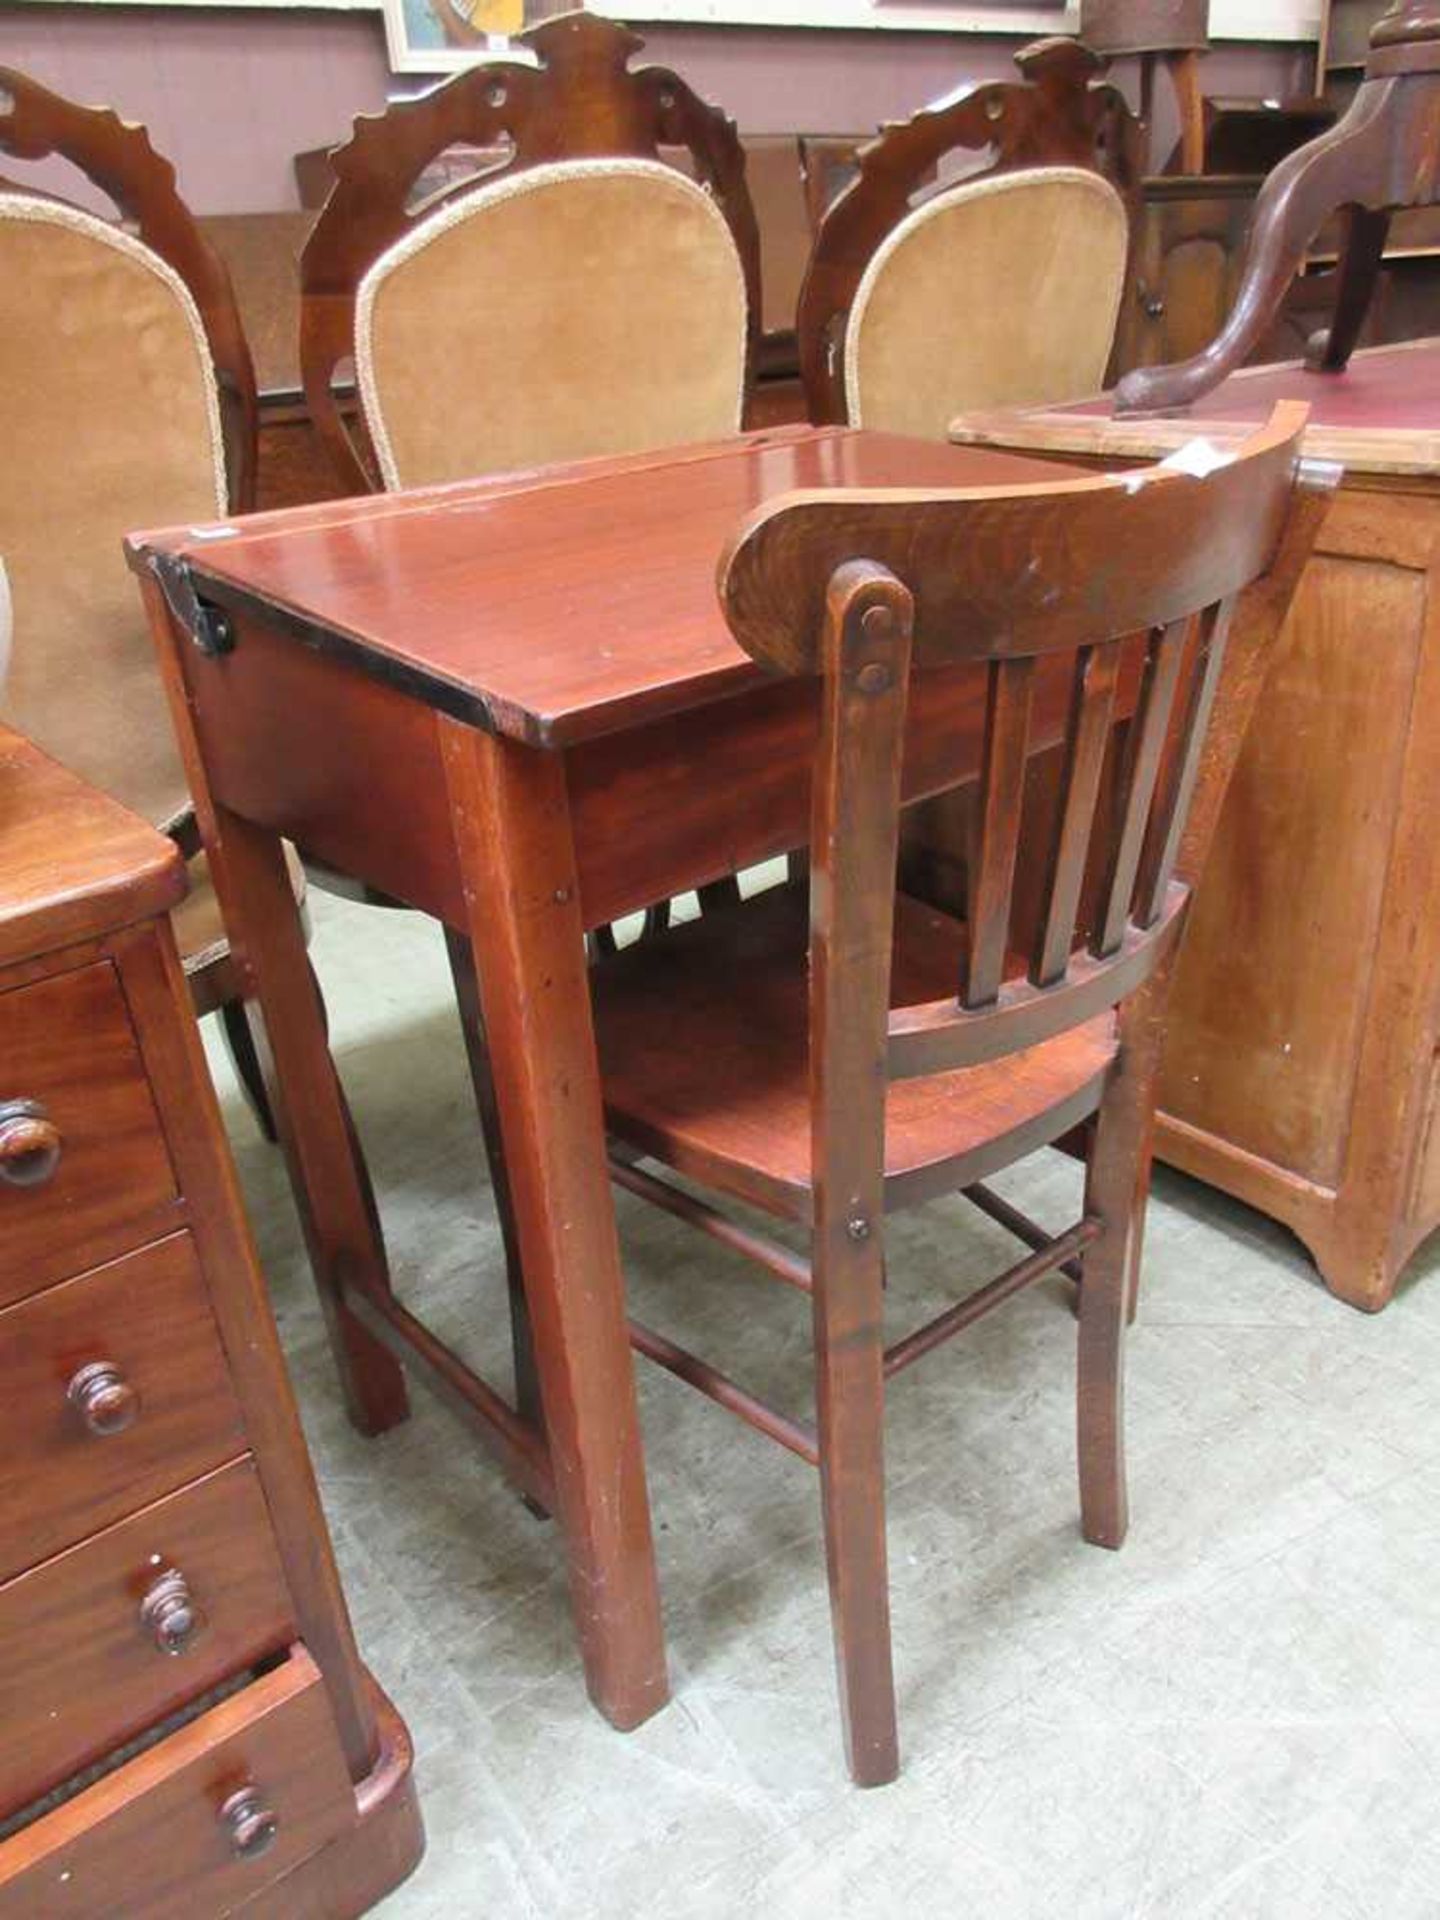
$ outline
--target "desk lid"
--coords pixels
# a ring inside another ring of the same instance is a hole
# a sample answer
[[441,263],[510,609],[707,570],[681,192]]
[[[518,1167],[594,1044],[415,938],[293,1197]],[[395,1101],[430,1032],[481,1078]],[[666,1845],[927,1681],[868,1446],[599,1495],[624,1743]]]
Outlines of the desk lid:
[[[544,746],[561,746],[695,706],[757,684],[765,676],[731,638],[716,596],[715,572],[724,544],[746,514],[769,498],[796,488],[1001,485],[1056,480],[1055,465],[885,434],[841,428],[789,428],[681,449],[586,462],[412,492],[327,503],[193,528],[131,536],[126,552],[142,574],[177,558],[199,600],[226,610],[239,650],[250,618],[473,723]],[[212,669],[223,675],[229,656],[221,652]]]

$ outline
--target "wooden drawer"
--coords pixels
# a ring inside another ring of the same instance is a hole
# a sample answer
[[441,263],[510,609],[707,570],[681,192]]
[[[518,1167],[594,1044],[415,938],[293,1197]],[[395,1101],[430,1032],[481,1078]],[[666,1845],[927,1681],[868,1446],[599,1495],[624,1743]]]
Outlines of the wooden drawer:
[[[355,1823],[356,1810],[323,1684],[309,1655],[299,1648],[281,1666],[21,1830],[0,1848],[0,1920],[206,1920],[228,1913]],[[270,1845],[248,1857],[240,1854],[220,1810],[247,1786],[276,1823]]]
[[[244,1449],[241,1417],[189,1234],[180,1234],[0,1312],[0,1358],[6,1389],[0,1397],[0,1578],[33,1565],[240,1454]],[[116,1385],[91,1372],[97,1426],[131,1415],[122,1431],[96,1432],[88,1424],[70,1394],[77,1374],[106,1365],[113,1367]]]
[[117,972],[109,962],[101,962],[0,994],[0,1103],[37,1102],[61,1139],[53,1172],[39,1159],[0,1161],[0,1305],[12,1301],[142,1239],[156,1238],[172,1224],[178,1188]]
[[292,1609],[256,1470],[248,1458],[230,1465],[0,1587],[0,1712],[6,1732],[0,1746],[0,1815],[14,1812],[210,1689],[295,1639]]

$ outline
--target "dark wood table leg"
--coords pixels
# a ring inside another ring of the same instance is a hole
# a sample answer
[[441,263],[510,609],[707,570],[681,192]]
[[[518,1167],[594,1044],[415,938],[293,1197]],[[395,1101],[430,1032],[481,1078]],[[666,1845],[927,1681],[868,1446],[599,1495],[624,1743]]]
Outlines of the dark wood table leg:
[[408,1414],[408,1395],[401,1365],[345,1305],[346,1285],[389,1291],[388,1267],[364,1164],[328,1046],[325,1019],[279,837],[215,805],[213,832],[207,839],[212,875],[248,988],[257,998],[263,1021],[262,1043],[274,1057],[269,1084],[280,1089],[276,1118],[350,1418],[360,1431],[374,1435],[394,1425]]
[[616,1226],[607,1169],[602,1109],[565,772],[561,759],[439,717],[440,736],[475,957],[560,1515],[567,1543],[572,1600],[590,1694],[616,1727],[634,1728],[669,1698],[656,1573]]
[[[505,1259],[507,1288],[511,1318],[515,1408],[527,1423],[543,1434],[543,1412],[528,1304],[525,1297],[519,1247],[482,1012],[470,940],[448,928],[445,932],[448,954]],[[529,1501],[536,1514],[545,1517],[543,1508]]]

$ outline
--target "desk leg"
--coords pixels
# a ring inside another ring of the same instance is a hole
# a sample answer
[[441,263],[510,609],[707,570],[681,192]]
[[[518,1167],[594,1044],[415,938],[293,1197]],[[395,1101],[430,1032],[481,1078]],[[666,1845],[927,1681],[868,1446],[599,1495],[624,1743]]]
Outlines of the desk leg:
[[271,1084],[278,1089],[277,1118],[294,1192],[350,1418],[360,1431],[375,1435],[405,1418],[409,1406],[401,1365],[344,1305],[343,1288],[348,1283],[388,1291],[390,1280],[368,1175],[328,1046],[322,1001],[312,973],[279,837],[215,805],[213,834],[208,843],[217,891],[244,972],[258,998],[263,1019],[263,1039],[273,1057]]
[[560,756],[526,748],[441,717],[438,724],[480,987],[561,1522],[567,1541],[572,1598],[589,1690],[597,1706],[618,1728],[634,1728],[666,1702],[668,1689],[654,1556],[613,1203],[607,1172],[603,1120],[565,773]]
[[446,927],[447,948],[504,1253],[511,1319],[515,1407],[527,1424],[543,1432],[543,1416],[528,1305],[525,1296],[508,1171],[505,1164],[496,1099],[472,950],[469,940]]

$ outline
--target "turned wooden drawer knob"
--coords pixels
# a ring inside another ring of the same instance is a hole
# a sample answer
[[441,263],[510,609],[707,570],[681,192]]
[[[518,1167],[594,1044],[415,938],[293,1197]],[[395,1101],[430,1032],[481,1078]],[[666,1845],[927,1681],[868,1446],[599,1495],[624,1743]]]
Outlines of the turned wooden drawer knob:
[[97,1437],[105,1437],[123,1432],[134,1423],[140,1408],[139,1396],[113,1362],[97,1361],[82,1366],[69,1381],[67,1396],[88,1430]]
[[226,1799],[219,1810],[219,1821],[227,1835],[232,1852],[237,1859],[254,1860],[270,1850],[278,1834],[279,1816],[266,1804],[257,1788],[252,1785],[237,1790]]
[[32,1100],[0,1101],[0,1182],[13,1187],[35,1187],[50,1181],[58,1166],[62,1149],[62,1138],[42,1104]]
[[140,1608],[140,1620],[160,1653],[178,1657],[188,1651],[206,1626],[206,1616],[194,1599],[183,1573],[171,1569],[156,1580],[143,1597]]

